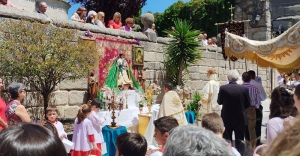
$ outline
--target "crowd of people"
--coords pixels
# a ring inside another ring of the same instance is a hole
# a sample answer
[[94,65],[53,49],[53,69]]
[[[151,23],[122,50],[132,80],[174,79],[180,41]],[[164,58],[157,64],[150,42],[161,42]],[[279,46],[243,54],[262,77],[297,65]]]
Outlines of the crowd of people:
[[199,33],[198,38],[196,41],[198,41],[200,45],[204,46],[208,46],[217,47],[217,39],[216,37],[212,37],[207,39],[207,34],[205,33],[201,34],[200,35]]
[[[200,104],[208,105],[203,113],[201,120],[201,125],[187,125],[180,99],[170,83],[166,83],[164,87],[165,93],[158,115],[158,119],[154,120],[154,137],[157,143],[162,147],[158,150],[149,149],[145,137],[137,133],[125,133],[117,137],[116,142],[116,156],[146,156],[181,156],[204,155],[237,156],[245,155],[244,139],[252,149],[263,148],[260,153],[267,156],[273,153],[278,153],[275,155],[284,155],[287,153],[298,155],[300,152],[288,150],[288,148],[295,148],[300,146],[298,137],[290,137],[299,135],[298,126],[300,122],[297,115],[300,110],[300,85],[298,85],[300,74],[298,70],[293,73],[296,81],[293,87],[292,93],[282,86],[277,87],[272,91],[270,107],[270,119],[267,124],[267,143],[262,146],[260,141],[262,110],[261,102],[267,98],[264,89],[260,83],[254,79],[257,79],[254,71],[249,71],[242,74],[243,84],[236,83],[240,76],[237,70],[230,70],[227,75],[229,83],[220,87],[218,82],[215,69],[209,69],[207,74],[209,81],[201,92],[202,95],[206,94]],[[26,87],[21,83],[11,83],[7,88],[12,99],[6,104],[1,98],[0,103],[0,155],[6,155],[10,152],[21,153],[16,155],[26,155],[33,152],[37,155],[68,155],[61,140],[67,139],[67,135],[63,127],[62,123],[57,120],[58,112],[56,106],[49,106],[46,110],[46,114],[47,120],[42,120],[37,123],[33,124],[26,109],[21,103],[22,99],[26,96]],[[83,104],[78,111],[77,117],[74,123],[74,129],[72,141],[74,144],[70,153],[72,156],[85,155],[101,155],[101,145],[104,141],[101,130],[106,118],[101,118],[95,113],[101,110],[101,103],[98,99],[94,99],[90,104]],[[232,138],[233,131],[235,135],[235,143]],[[0,89],[4,85],[0,80]],[[25,145],[27,149],[20,148]],[[222,107],[215,107],[220,104]],[[11,145],[10,142],[16,142]]]
[[[92,10],[87,13],[87,11],[85,7],[79,7],[75,13],[71,16],[71,20],[83,23],[88,23],[94,25],[96,25],[102,28],[107,28],[118,29],[128,31],[134,31],[138,32],[142,31],[141,27],[137,24],[135,24],[135,20],[132,18],[126,18],[125,23],[123,26],[121,20],[121,15],[119,12],[115,12],[113,16],[113,19],[109,21],[107,25],[104,21],[105,15],[105,13],[100,11],[101,12],[96,13],[96,12]],[[35,11],[48,17],[46,13],[47,10],[47,6],[46,2],[39,2],[38,5],[38,9]],[[0,0],[0,5],[17,8],[16,6],[7,0]]]
[[135,24],[135,20],[132,18],[126,18],[124,26],[122,23],[121,16],[122,15],[118,12],[115,12],[113,16],[113,19],[109,21],[107,25],[106,24],[104,21],[105,15],[105,13],[100,11],[101,12],[96,13],[96,12],[92,10],[88,12],[87,17],[86,16],[87,11],[85,7],[79,7],[75,13],[71,16],[71,20],[74,21],[76,21],[84,23],[88,23],[94,25],[96,25],[102,28],[107,28],[123,30],[128,31],[141,31],[141,27],[139,25]]

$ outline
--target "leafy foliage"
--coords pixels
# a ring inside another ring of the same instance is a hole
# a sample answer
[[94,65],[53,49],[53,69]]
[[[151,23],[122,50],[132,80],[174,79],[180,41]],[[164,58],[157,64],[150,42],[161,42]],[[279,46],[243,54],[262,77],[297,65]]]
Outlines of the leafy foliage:
[[190,110],[194,112],[197,118],[201,117],[201,114],[198,114],[198,111],[201,107],[201,105],[199,105],[199,102],[201,99],[199,92],[195,92],[193,96],[193,101],[191,102],[190,103],[187,107],[187,110]]
[[32,23],[27,21],[19,21],[7,20],[4,25],[0,25],[0,31],[2,34],[0,40],[2,41],[0,49],[0,68],[5,70],[0,70],[0,75],[14,79],[18,79],[30,85],[30,88],[35,90],[43,96],[44,100],[44,109],[46,109],[48,105],[50,93],[55,89],[55,86],[63,80],[68,79],[73,79],[86,77],[88,72],[95,63],[96,59],[96,51],[93,47],[85,46],[83,42],[77,42],[76,30],[55,28],[48,24],[41,24],[36,22]]
[[170,29],[174,22],[177,18],[184,19],[192,23],[192,28],[194,29],[203,31],[207,33],[208,37],[217,36],[217,28],[214,23],[220,23],[228,21],[230,18],[230,11],[229,9],[230,5],[234,3],[234,0],[192,0],[185,3],[181,1],[175,3],[165,10],[162,14],[156,13],[154,14],[155,18],[155,22],[157,31],[160,36],[164,36],[168,35],[164,33],[164,30]]
[[79,3],[83,4],[86,8],[88,10],[93,10],[97,12],[102,11],[105,13],[105,22],[108,23],[108,21],[112,19],[115,12],[120,12],[122,16],[122,20],[124,24],[125,19],[129,17],[136,17],[140,16],[141,10],[142,7],[146,4],[146,0],[71,0],[71,2],[75,3]]
[[182,77],[187,71],[188,66],[189,66],[194,63],[201,58],[200,52],[199,48],[198,50],[199,44],[195,40],[200,32],[196,30],[191,30],[191,24],[185,20],[183,21],[179,19],[177,19],[174,24],[175,24],[175,30],[174,32],[166,30],[165,32],[173,36],[173,40],[171,40],[169,46],[167,47],[165,64],[167,75],[171,83],[172,82],[174,86],[179,85],[183,85]]

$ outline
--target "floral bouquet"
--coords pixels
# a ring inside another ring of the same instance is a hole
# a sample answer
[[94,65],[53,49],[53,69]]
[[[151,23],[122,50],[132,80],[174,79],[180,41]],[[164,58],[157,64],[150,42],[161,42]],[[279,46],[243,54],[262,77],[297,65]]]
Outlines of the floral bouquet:
[[154,83],[150,84],[150,85],[153,91],[153,95],[157,95],[161,93],[161,87]]
[[140,107],[144,107],[144,106],[146,102],[146,98],[143,92],[138,92],[141,100],[138,102],[139,106]]

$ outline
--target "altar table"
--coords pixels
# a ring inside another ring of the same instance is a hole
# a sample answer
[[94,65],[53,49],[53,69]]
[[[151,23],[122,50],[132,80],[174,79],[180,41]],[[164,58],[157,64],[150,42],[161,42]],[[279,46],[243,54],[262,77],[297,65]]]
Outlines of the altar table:
[[105,126],[102,128],[102,132],[103,134],[104,140],[106,143],[107,153],[103,156],[115,156],[116,150],[116,138],[120,135],[127,132],[127,131],[126,127],[122,126],[118,127],[119,128],[112,129],[107,126]]
[[[140,113],[139,108],[135,107],[134,108],[124,109],[120,111],[115,111],[115,115],[116,117],[115,122],[120,126],[124,126],[128,128],[133,132],[138,132],[138,116]],[[102,110],[96,113],[101,118],[105,117],[106,118],[106,122],[105,120],[104,125],[111,125],[112,119],[111,120],[112,112],[113,111],[106,111]],[[148,108],[147,107],[143,107],[142,113],[144,114],[148,112]]]
[[[139,110],[136,106],[136,108],[125,109],[120,111],[115,111],[115,115],[116,117],[115,122],[120,126],[131,127],[138,124],[138,118]],[[102,111],[97,112],[97,115],[101,118],[105,117],[106,118],[106,122],[105,120],[104,125],[111,125],[112,119],[111,120],[112,112],[113,111],[106,111],[100,110]]]
[[153,136],[154,136],[154,128],[155,130],[154,123],[153,124],[154,120],[156,120],[158,115],[159,109],[159,104],[158,104],[152,107],[152,115],[150,119],[145,133],[144,136],[146,139],[149,147],[150,146],[152,145],[157,147],[157,144]]
[[144,135],[146,131],[148,125],[151,117],[152,115],[153,114],[148,114],[149,113],[145,114],[139,114],[138,117],[139,115],[138,129],[138,133],[142,135]]
[[[149,146],[154,145],[152,146],[158,147],[158,146],[153,136],[154,136],[154,131],[155,127],[153,121],[155,121],[157,118],[159,110],[159,105],[158,105],[154,107],[153,106],[152,115],[151,117],[145,133],[144,135],[147,141],[148,145]],[[194,112],[190,111],[189,111],[185,113],[187,120],[189,124],[193,124],[195,121],[195,116]]]

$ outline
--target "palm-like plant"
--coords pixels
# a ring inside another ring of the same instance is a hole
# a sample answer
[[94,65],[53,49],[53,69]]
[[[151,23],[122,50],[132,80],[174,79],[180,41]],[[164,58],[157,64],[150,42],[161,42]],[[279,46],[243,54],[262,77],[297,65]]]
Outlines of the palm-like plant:
[[199,44],[196,40],[200,32],[196,30],[192,30],[192,28],[191,23],[185,20],[177,19],[174,23],[175,27],[175,31],[166,30],[165,33],[169,34],[173,36],[173,40],[171,40],[169,45],[167,48],[165,65],[167,73],[167,76],[171,82],[175,85],[183,85],[183,81],[182,79],[183,75],[187,73],[187,68],[201,58],[201,54],[199,48]]

